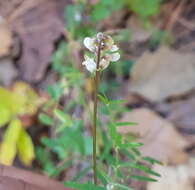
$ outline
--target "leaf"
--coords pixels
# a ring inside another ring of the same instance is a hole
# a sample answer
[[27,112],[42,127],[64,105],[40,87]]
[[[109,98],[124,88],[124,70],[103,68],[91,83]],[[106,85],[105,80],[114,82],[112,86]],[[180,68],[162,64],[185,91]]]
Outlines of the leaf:
[[[142,96],[152,102],[160,102],[170,97],[177,96],[184,94],[195,88],[195,63],[194,61],[195,57],[194,53],[186,53],[177,51],[169,48],[165,46],[162,46],[154,53],[145,52],[137,61],[132,70],[131,74],[132,78],[131,82],[130,91],[137,94]],[[144,66],[147,65],[147,67]]]
[[143,176],[141,176],[131,175],[130,178],[135,179],[141,181],[146,181],[157,182],[158,180],[151,178]]
[[72,121],[69,115],[65,113],[58,109],[55,109],[54,112],[55,116],[62,122],[64,126],[68,127],[72,126]]
[[129,142],[131,143],[126,143],[121,145],[122,148],[134,148],[139,147],[145,145],[143,143],[135,142]]
[[149,157],[142,157],[142,160],[148,161],[149,163],[153,164],[157,163],[155,164],[163,165],[163,163],[153,158]]
[[65,8],[65,18],[68,18],[66,24],[66,26],[68,30],[71,34],[74,34],[75,30],[75,25],[76,27],[75,22],[75,5],[67,5]]
[[43,124],[48,125],[53,125],[54,122],[53,122],[52,118],[51,118],[47,115],[43,113],[40,113],[39,115],[39,119]]
[[153,15],[157,14],[159,12],[160,4],[161,0],[134,0],[132,1],[126,0],[126,2],[129,6],[130,10],[131,10],[138,14],[140,17],[145,18],[146,18]]
[[[64,21],[63,14],[65,5],[69,3],[66,1],[58,1],[48,0],[46,4],[44,1],[35,1],[31,6],[27,7],[16,16],[12,21],[11,25],[13,26],[14,30],[17,34],[23,45],[24,50],[20,56],[19,65],[21,77],[26,81],[33,83],[39,82],[40,80],[44,78],[44,75],[51,60],[50,59],[54,49],[54,44],[57,39],[63,34],[64,30]],[[40,28],[37,30],[30,30],[34,26]],[[72,18],[67,17],[66,21]],[[21,31],[21,27],[23,28],[23,32]],[[30,21],[32,22],[26,22],[26,20]],[[43,33],[45,35],[39,35]]]
[[148,109],[144,108],[138,108],[130,112],[123,114],[121,121],[134,121],[140,124],[135,127],[131,127],[127,126],[117,128],[117,131],[124,136],[125,135],[131,133],[135,134],[137,137],[137,141],[141,141],[145,145],[139,148],[140,152],[145,156],[154,158],[155,160],[159,160],[164,163],[176,163],[174,164],[186,162],[188,158],[188,156],[185,151],[185,148],[189,146],[189,142],[188,142],[179,134],[174,125],[165,119],[161,117],[152,111]]
[[122,99],[120,100],[112,100],[108,103],[113,104],[120,104],[128,102],[127,101]]
[[0,87],[0,126],[2,126],[6,124],[13,118],[14,118],[19,115],[24,115],[26,114],[31,115],[35,114],[38,108],[45,100],[37,95],[35,91],[27,84],[23,82],[17,82],[12,86],[12,91],[5,88]]
[[[19,112],[21,106],[19,102],[20,102],[20,100],[17,98],[21,98],[14,95],[16,94],[10,93],[12,92],[6,89],[7,88],[0,87],[0,111],[1,115],[0,120],[0,124],[1,126],[6,124],[11,118],[13,116],[18,112]],[[16,101],[17,99],[19,100],[17,101]]]
[[12,164],[16,154],[16,143],[19,137],[21,129],[22,129],[22,125],[20,121],[21,120],[16,119],[14,121],[13,119],[5,132],[3,139],[3,141],[1,145],[0,152],[0,163],[7,165],[11,165]]
[[117,122],[116,125],[119,126],[127,126],[138,125],[138,123],[132,122]]
[[11,114],[10,114],[9,110],[5,109],[1,107],[0,110],[0,127],[4,125],[9,122]]
[[22,114],[34,115],[37,111],[38,107],[44,103],[45,102],[45,98],[43,98],[39,97],[37,93],[35,92],[33,88],[26,83],[22,82],[16,82],[13,87],[13,92],[11,92],[15,98],[14,97],[15,104],[19,104],[19,109],[17,114],[23,115]]
[[98,98],[105,104],[108,105],[109,104],[109,100],[104,96],[100,94],[98,94]]
[[30,166],[35,156],[34,150],[34,146],[30,136],[28,134],[23,128],[20,132],[19,139],[18,137],[17,144],[18,154],[20,159],[24,165],[29,166]]
[[113,184],[113,185],[120,188],[124,190],[133,190],[133,189],[124,185],[116,183]]
[[86,184],[81,184],[74,182],[66,182],[65,185],[66,187],[75,188],[81,190],[105,190],[107,189],[103,187],[99,187],[94,185],[90,183]]
[[147,167],[143,165],[137,164],[132,164],[130,163],[129,165],[130,167],[138,169],[152,175],[159,177],[161,177],[161,175]]
[[9,27],[7,22],[2,18],[0,22],[0,42],[1,40],[0,49],[0,57],[2,57],[7,56],[10,52],[10,48],[12,45],[12,35],[10,27]]

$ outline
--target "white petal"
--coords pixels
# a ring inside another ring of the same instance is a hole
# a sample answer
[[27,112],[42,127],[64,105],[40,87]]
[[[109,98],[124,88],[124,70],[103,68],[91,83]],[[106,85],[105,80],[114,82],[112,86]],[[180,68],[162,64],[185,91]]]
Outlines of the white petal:
[[96,65],[95,61],[91,58],[87,58],[83,63],[82,61],[82,65],[85,65],[87,70],[91,72],[94,72],[96,69]]
[[94,52],[95,48],[95,42],[94,44],[95,40],[96,39],[92,38],[86,37],[83,42],[85,47],[89,49],[90,51]]
[[114,62],[118,61],[120,58],[120,54],[118,53],[115,53],[111,54],[111,61]]
[[110,61],[106,60],[107,59],[102,58],[100,62],[100,67],[102,70],[106,69],[109,65]]
[[114,52],[118,50],[119,48],[118,49],[117,45],[112,45],[112,46],[110,50],[112,52]]

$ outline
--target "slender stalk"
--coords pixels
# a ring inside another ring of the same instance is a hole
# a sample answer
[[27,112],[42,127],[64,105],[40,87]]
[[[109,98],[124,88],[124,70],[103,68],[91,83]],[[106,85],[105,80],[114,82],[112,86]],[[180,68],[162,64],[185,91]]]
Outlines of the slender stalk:
[[100,40],[98,47],[97,54],[96,67],[96,71],[94,80],[95,85],[94,96],[94,107],[93,124],[93,164],[94,180],[94,184],[97,185],[97,169],[96,152],[97,143],[96,139],[97,133],[96,135],[97,123],[97,113],[98,97],[99,82],[100,74],[99,67],[100,63],[101,49],[101,42]]

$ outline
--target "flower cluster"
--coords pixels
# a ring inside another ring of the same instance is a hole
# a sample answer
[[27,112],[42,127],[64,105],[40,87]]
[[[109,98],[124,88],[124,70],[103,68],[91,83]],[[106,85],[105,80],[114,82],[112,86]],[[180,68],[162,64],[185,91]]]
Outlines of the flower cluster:
[[95,37],[89,38],[91,37],[86,37],[83,42],[85,47],[91,51],[93,54],[94,52],[95,57],[90,57],[86,55],[85,54],[85,59],[82,64],[86,66],[87,70],[93,73],[94,72],[97,70],[97,62],[98,56],[100,56],[99,63],[99,70],[103,70],[109,66],[110,62],[115,62],[119,60],[120,58],[120,54],[116,51],[118,51],[118,49],[117,45],[115,45],[113,40],[111,36],[102,33],[98,33]]

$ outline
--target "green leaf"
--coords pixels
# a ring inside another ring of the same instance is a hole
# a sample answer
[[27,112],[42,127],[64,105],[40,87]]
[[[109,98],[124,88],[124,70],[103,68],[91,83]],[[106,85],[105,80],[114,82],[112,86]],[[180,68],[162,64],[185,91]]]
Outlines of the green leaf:
[[135,142],[129,142],[131,143],[126,143],[121,145],[122,148],[134,148],[139,147],[145,145],[143,143]]
[[155,179],[143,176],[131,175],[130,178],[140,181],[144,181],[157,182],[157,180]]
[[63,163],[63,164],[58,167],[54,167],[56,168],[52,171],[50,171],[49,177],[56,177],[57,176],[63,171],[67,168],[71,166],[72,164],[72,160],[69,160]]
[[133,189],[124,185],[116,183],[112,184],[117,187],[119,187],[124,190],[133,190]]
[[127,102],[128,101],[124,100],[120,99],[122,100],[112,100],[108,103],[113,104],[122,104]]
[[74,20],[75,16],[75,9],[74,5],[67,5],[65,8],[65,18],[70,18],[66,20],[66,26],[69,32],[72,34],[75,32],[75,28],[76,24],[75,23],[75,18]]
[[126,149],[122,148],[124,149],[121,149],[121,151],[124,155],[125,153],[125,157],[126,156],[131,160],[136,160],[136,157],[130,152]]
[[141,152],[135,147],[131,149],[135,154],[137,156],[141,156]]
[[54,111],[54,115],[62,122],[64,126],[68,127],[72,126],[72,121],[69,115],[67,114],[66,114],[60,110],[59,109],[55,109]]
[[98,178],[101,180],[104,185],[107,183],[111,182],[111,178],[102,170],[99,169],[97,173],[98,174]]
[[153,158],[149,157],[142,157],[142,160],[149,162],[151,164],[156,164],[163,165],[163,163]]
[[104,104],[109,105],[109,100],[104,96],[100,94],[98,94],[98,97]]
[[96,186],[90,183],[85,184],[81,184],[74,182],[65,182],[65,186],[67,187],[74,188],[80,190],[106,190],[106,188],[98,186]]
[[126,0],[126,2],[129,6],[130,10],[131,10],[139,15],[140,17],[145,18],[149,17],[150,16],[155,15],[160,12],[159,11],[161,0],[132,0],[134,1],[130,0]]
[[53,119],[52,119],[47,115],[43,113],[40,113],[39,115],[39,119],[43,124],[48,125],[50,126],[54,124]]
[[118,122],[117,121],[116,126],[127,126],[138,125],[138,123],[132,122]]
[[161,177],[161,175],[147,167],[143,165],[137,164],[132,164],[130,163],[129,167],[130,165],[130,167],[138,169],[152,175],[159,177]]

